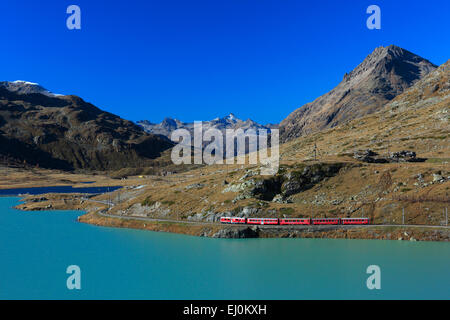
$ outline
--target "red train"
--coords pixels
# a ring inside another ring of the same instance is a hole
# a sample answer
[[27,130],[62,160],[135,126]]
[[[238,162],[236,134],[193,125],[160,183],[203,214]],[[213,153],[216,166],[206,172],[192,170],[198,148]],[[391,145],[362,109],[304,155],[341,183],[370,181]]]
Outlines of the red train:
[[276,225],[279,223],[278,219],[274,218],[247,218],[247,224],[267,225]]
[[370,218],[279,218],[248,218],[226,217],[221,217],[220,222],[227,224],[239,224],[262,225],[365,225],[370,224]]

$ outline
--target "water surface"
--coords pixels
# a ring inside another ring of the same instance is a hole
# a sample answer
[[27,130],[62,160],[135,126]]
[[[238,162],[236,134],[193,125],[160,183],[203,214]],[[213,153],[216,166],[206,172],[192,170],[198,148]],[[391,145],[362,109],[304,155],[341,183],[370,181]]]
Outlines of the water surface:
[[[137,230],[107,228],[78,223],[77,218],[83,212],[71,211],[51,211],[25,212],[12,209],[20,200],[15,197],[2,197],[0,201],[0,299],[349,299],[393,299],[450,299],[450,245],[445,243],[360,240],[292,239],[213,239]],[[69,291],[66,286],[66,268],[70,265],[80,265],[82,276],[82,290]],[[370,265],[379,265],[381,269],[381,290],[368,290],[366,284],[366,268]]]
[[[20,188],[4,189],[0,189],[0,196],[12,196],[26,194],[35,195],[49,193],[77,193],[98,194],[107,192],[111,192],[121,188],[121,186],[101,187],[77,187],[75,188],[71,186],[49,186],[45,187]],[[92,182],[90,182],[83,182],[88,184]]]

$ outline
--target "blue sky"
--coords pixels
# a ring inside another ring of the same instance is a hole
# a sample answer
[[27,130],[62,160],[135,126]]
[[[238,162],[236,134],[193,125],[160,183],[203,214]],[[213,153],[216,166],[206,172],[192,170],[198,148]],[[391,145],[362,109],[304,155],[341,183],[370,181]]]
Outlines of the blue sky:
[[[310,1],[266,0],[198,0],[188,1],[156,0],[98,1],[92,0],[52,1],[46,0],[2,1],[0,5],[0,28],[2,48],[0,52],[1,80],[25,80],[39,83],[55,93],[75,94],[103,109],[131,120],[147,119],[155,123],[168,116],[186,121],[207,120],[233,112],[237,117],[248,118],[264,123],[280,121],[296,108],[314,99],[333,88],[377,46],[395,44],[418,54],[436,64],[442,64],[450,58],[450,1],[446,0],[369,0]],[[369,30],[366,26],[366,8],[373,3],[381,7],[382,30]],[[67,30],[66,25],[66,7],[76,3],[81,9],[81,30]]]

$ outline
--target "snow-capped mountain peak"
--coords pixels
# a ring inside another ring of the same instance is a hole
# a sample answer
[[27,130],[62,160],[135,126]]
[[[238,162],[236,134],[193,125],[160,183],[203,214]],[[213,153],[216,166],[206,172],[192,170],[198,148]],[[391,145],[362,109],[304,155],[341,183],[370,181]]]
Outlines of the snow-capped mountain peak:
[[[203,131],[213,128],[220,130],[224,133],[226,129],[244,129],[242,130],[252,129],[256,130],[261,129],[266,129],[270,131],[271,129],[276,127],[276,125],[262,125],[250,119],[244,121],[238,118],[233,113],[221,118],[217,117],[212,120],[202,122]],[[137,122],[146,132],[163,135],[170,138],[172,132],[177,129],[185,129],[189,131],[193,134],[194,124],[193,122],[184,122],[170,118],[165,118],[161,123],[155,124],[147,120],[142,120]]]
[[13,81],[11,82],[17,85],[25,85],[36,86],[40,86],[38,85],[40,84],[31,82],[20,80],[15,80],[17,81]]
[[4,81],[0,82],[0,87],[7,89],[9,91],[13,92],[17,94],[33,94],[37,93],[45,95],[50,97],[54,97],[61,96],[60,94],[55,94],[49,91],[37,83],[20,80],[15,80],[17,81]]

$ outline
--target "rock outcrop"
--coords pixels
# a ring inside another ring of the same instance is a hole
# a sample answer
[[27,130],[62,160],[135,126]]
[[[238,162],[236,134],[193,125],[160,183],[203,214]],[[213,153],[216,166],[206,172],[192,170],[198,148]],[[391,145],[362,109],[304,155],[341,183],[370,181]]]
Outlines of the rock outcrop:
[[347,164],[341,163],[318,163],[310,165],[302,165],[291,168],[286,172],[267,178],[254,177],[237,184],[231,184],[225,188],[222,192],[242,192],[237,197],[238,200],[252,198],[268,201],[285,202],[286,198],[293,195],[309,189],[324,179],[335,176]]
[[404,150],[397,152],[392,152],[385,156],[381,156],[377,153],[369,149],[367,150],[359,150],[354,153],[354,158],[360,161],[368,163],[388,163],[411,162],[422,162],[426,160],[422,158],[417,158],[416,153],[413,151]]
[[257,238],[258,236],[258,228],[244,227],[242,228],[225,228],[220,230],[216,233],[212,235],[212,238]]

